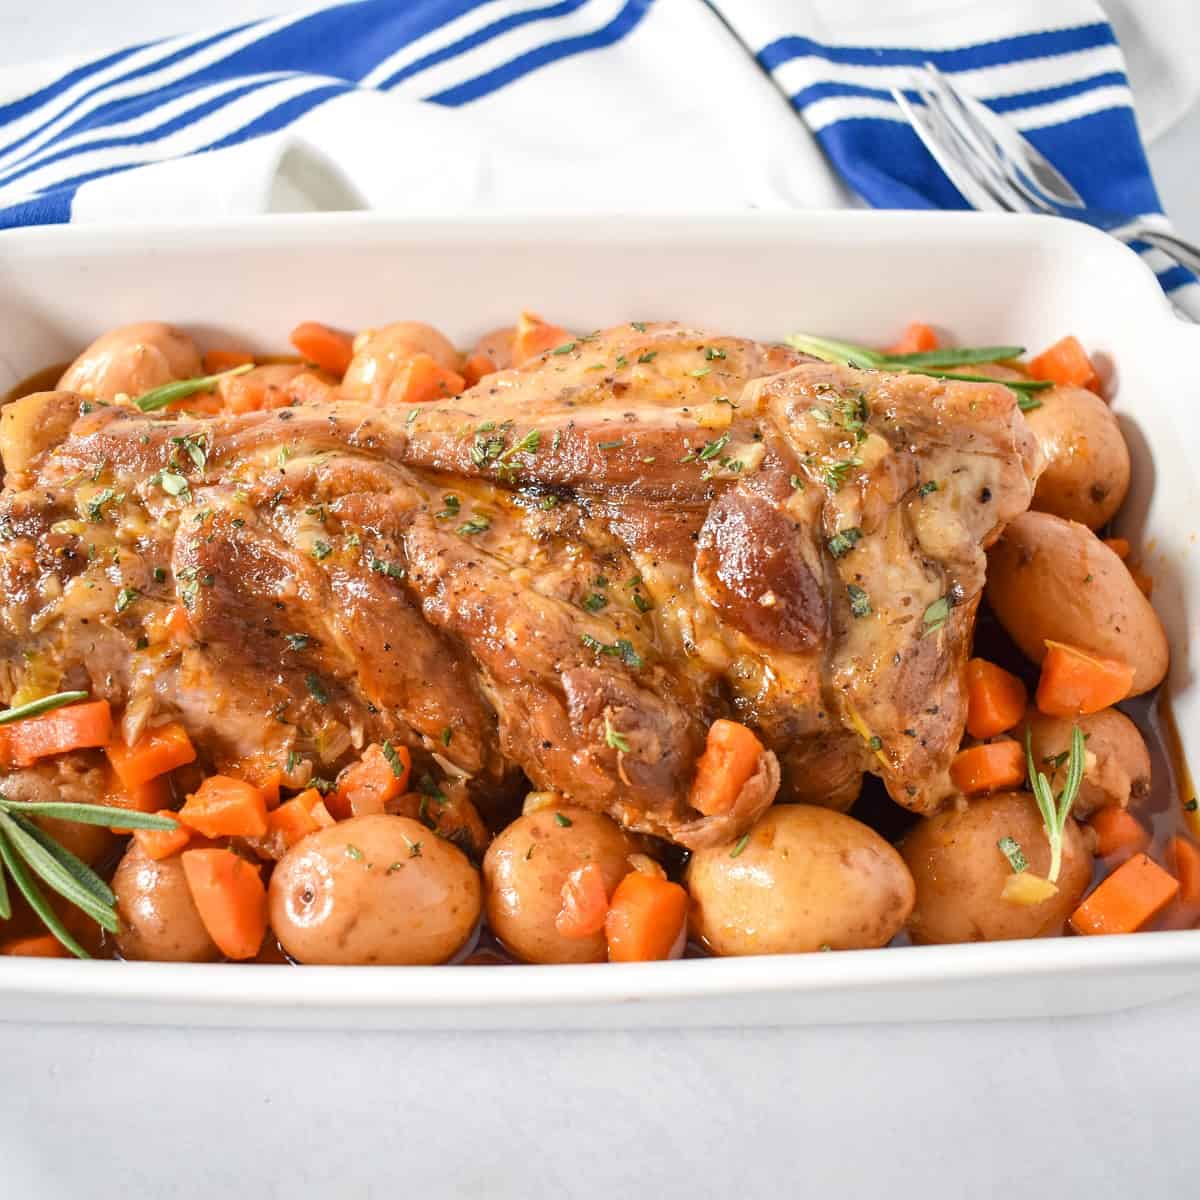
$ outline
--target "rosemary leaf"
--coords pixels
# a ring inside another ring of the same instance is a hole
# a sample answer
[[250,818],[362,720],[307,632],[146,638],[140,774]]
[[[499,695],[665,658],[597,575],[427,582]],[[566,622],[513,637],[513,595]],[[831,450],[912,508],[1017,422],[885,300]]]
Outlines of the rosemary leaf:
[[244,374],[253,368],[254,363],[246,363],[216,374],[171,382],[145,393],[136,399],[135,404],[143,413],[162,409],[177,400],[182,399],[202,391],[211,390],[220,380]]
[[54,936],[77,958],[90,959],[91,955],[72,937],[50,905],[7,838],[0,832],[0,858],[15,883],[31,907]]
[[88,691],[68,691],[44,697],[26,704],[0,712],[0,725],[39,715],[52,710],[87,698]]
[[110,828],[132,829],[137,828],[167,831],[177,828],[177,822],[173,817],[140,812],[115,806],[80,804],[61,802],[13,802],[0,795],[0,812],[14,813],[24,816],[39,816]]
[[115,896],[108,884],[89,866],[22,814],[10,810],[8,815],[23,831],[31,837],[86,889],[104,906],[109,907],[115,905]]

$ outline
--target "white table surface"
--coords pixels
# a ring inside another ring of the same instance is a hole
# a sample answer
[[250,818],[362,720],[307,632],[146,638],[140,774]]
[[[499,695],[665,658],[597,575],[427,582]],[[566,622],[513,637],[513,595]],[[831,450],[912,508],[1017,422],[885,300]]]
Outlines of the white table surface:
[[[479,1196],[532,1198],[590,1196],[909,1196],[1011,1200],[1038,1190],[1065,1200],[1196,1195],[1200,1142],[1196,1134],[1200,1007],[1200,999],[1104,1017],[916,1026],[624,1033],[409,1035],[132,1030],[0,1025],[0,1196],[33,1200],[126,1198]],[[143,0],[100,6],[73,0],[3,1],[0,66],[278,11],[284,0],[221,0],[169,5]],[[1200,112],[1195,112],[1150,151],[1165,202],[1182,232],[1200,238]]]

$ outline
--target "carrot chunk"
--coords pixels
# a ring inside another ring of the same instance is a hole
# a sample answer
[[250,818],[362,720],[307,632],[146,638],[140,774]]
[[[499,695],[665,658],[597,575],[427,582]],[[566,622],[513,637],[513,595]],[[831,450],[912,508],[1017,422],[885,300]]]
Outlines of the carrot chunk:
[[485,354],[476,353],[469,356],[466,360],[463,367],[463,376],[467,387],[473,386],[485,377],[498,369],[491,357]]
[[310,789],[283,803],[267,816],[268,833],[280,835],[286,847],[290,848],[309,834],[315,832],[322,827],[313,814],[313,807],[322,800],[320,794],[316,789]]
[[[191,830],[180,822],[174,830],[152,830],[140,829],[133,831],[134,839],[148,857],[157,860],[165,859],[181,850],[191,839]],[[166,816],[177,816],[168,810],[160,814]]]
[[1023,717],[1027,702],[1026,688],[1017,676],[984,659],[972,657],[966,665],[967,699],[966,727],[971,736],[978,739],[986,739],[1007,731],[1015,726]]
[[267,927],[267,895],[258,870],[244,859],[226,849],[197,849],[183,852],[182,863],[187,883],[201,920],[213,941],[226,957],[237,960],[253,958],[260,948]]
[[403,793],[411,772],[411,754],[405,746],[393,746],[389,741],[385,748],[375,745],[368,747],[359,762],[346,769],[339,778],[337,789],[326,798],[326,805],[339,820],[347,817],[382,813],[387,802]]
[[1130,554],[1131,548],[1129,541],[1121,537],[1112,537],[1103,539],[1104,544],[1110,548],[1121,560],[1126,560]]
[[211,838],[227,836],[261,837],[267,833],[267,813],[265,797],[261,791],[245,781],[215,774],[204,780],[196,792],[188,797],[178,814],[179,819],[196,832]]
[[545,322],[539,315],[529,312],[522,312],[518,321],[513,339],[512,354],[514,366],[521,366],[571,340],[571,335],[562,327]]
[[951,781],[965,794],[976,794],[1020,786],[1025,779],[1025,754],[1020,744],[1011,739],[964,748],[957,753],[950,766]]
[[1150,842],[1150,834],[1131,812],[1119,805],[1105,805],[1089,816],[1088,823],[1096,835],[1096,854],[1102,858],[1120,853],[1126,857],[1146,849]]
[[13,939],[0,944],[0,955],[23,957],[58,958],[70,957],[70,952],[53,935],[37,935]]
[[248,352],[234,349],[224,349],[218,348],[206,351],[203,356],[203,368],[206,375],[217,374],[243,365],[255,363],[254,356]]
[[705,750],[698,759],[689,799],[691,806],[705,815],[725,813],[732,809],[743,787],[754,773],[764,749],[761,742],[752,731],[742,724],[725,719],[717,719],[709,728]]
[[678,884],[634,870],[625,876],[614,892],[605,923],[609,960],[616,962],[654,961],[670,958],[681,952],[684,944],[689,901],[688,893]]
[[928,325],[918,322],[914,322],[909,324],[901,338],[886,350],[886,354],[893,355],[926,352],[938,349],[938,340],[935,331]]
[[1099,379],[1093,364],[1076,337],[1068,336],[1055,343],[1030,361],[1027,370],[1034,379],[1045,380],[1061,385],[1082,387],[1099,393]]
[[1179,883],[1161,867],[1142,853],[1138,853],[1116,868],[1080,905],[1070,917],[1070,924],[1077,933],[1089,935],[1129,933],[1142,928],[1156,917],[1179,892]]
[[559,933],[568,938],[584,938],[604,930],[609,907],[609,902],[602,871],[596,863],[588,863],[569,872],[561,890],[562,906],[555,919],[555,927]]
[[70,705],[0,727],[0,761],[7,766],[27,767],[39,759],[75,750],[108,746],[112,732],[111,710],[107,701],[101,700]]
[[1122,662],[1097,656],[1073,646],[1046,640],[1047,651],[1043,662],[1036,695],[1036,707],[1046,715],[1064,718],[1095,713],[1116,703],[1128,695],[1133,682],[1134,668]]
[[330,812],[323,799],[318,798],[312,805],[310,811],[314,819],[320,827],[327,828],[336,824],[337,818]]
[[[167,776],[159,776],[140,784],[129,787],[118,784],[108,789],[105,798],[105,804],[138,812],[154,813],[171,808],[172,793],[170,782]],[[114,827],[113,832],[121,835],[132,833],[131,829]]]
[[427,353],[421,352],[415,354],[400,367],[387,393],[388,404],[408,405],[432,402],[460,394],[466,386],[463,376],[447,368]]
[[288,339],[304,359],[339,377],[344,374],[353,357],[353,340],[349,335],[314,321],[307,321],[295,326]]
[[106,748],[107,757],[118,778],[127,789],[134,788],[170,771],[195,760],[196,752],[184,727],[178,721],[145,731],[132,747],[127,746],[119,739],[114,739]]
[[1179,882],[1179,899],[1186,905],[1200,905],[1200,849],[1192,841],[1180,836],[1170,838],[1166,848],[1166,864]]

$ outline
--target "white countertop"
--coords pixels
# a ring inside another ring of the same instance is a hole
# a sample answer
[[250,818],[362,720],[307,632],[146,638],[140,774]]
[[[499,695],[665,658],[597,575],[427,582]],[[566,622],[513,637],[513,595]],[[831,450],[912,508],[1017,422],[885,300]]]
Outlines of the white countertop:
[[[1196,1191],[1195,1063],[1200,1044],[1200,1003],[1187,1000],[1111,1016],[1035,1021],[806,1029],[544,1034],[302,1034],[0,1025],[2,1196],[37,1198],[284,1196],[413,1196],[560,1197],[652,1194],[663,1198],[741,1195],[1018,1197],[1039,1189],[1064,1200],[1183,1196]],[[74,0],[42,0],[5,14],[0,66],[278,11],[281,0],[217,0],[173,6],[134,0],[104,9]],[[1155,145],[1150,154],[1165,201],[1182,232],[1200,239],[1200,110]]]

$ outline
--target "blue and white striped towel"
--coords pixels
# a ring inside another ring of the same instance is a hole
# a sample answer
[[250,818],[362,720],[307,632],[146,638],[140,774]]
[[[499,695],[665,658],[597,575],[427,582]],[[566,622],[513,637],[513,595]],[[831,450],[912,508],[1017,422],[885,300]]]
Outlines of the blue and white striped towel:
[[[517,208],[646,211],[839,206],[860,199],[878,207],[965,208],[887,94],[912,68],[930,59],[1023,129],[1096,208],[1147,215],[1162,212],[1137,128],[1125,65],[1112,28],[1092,0],[672,0],[357,0],[209,32],[146,43],[73,63],[11,71],[0,85],[0,227],[42,223],[204,217],[279,210],[367,208],[415,212]],[[1144,254],[1175,301],[1200,308],[1200,285],[1148,250]],[[1171,2],[1172,20],[1200,23],[1200,5]]]

